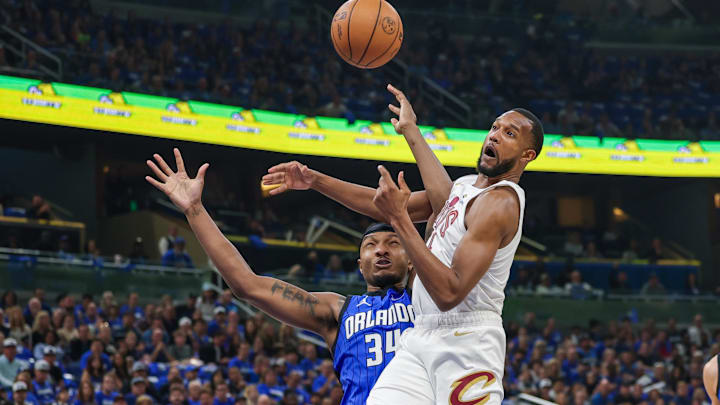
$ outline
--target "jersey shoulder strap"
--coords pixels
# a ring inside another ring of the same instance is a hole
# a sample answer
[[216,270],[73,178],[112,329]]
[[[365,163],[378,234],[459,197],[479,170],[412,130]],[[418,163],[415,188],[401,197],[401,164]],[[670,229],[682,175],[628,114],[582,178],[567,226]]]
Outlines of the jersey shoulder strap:
[[353,298],[353,295],[348,295],[341,309],[338,314],[338,320],[337,318],[338,326],[336,332],[336,336],[330,351],[331,355],[334,356],[337,343],[340,336],[340,330],[342,326],[342,320],[344,315],[347,310],[348,306]]

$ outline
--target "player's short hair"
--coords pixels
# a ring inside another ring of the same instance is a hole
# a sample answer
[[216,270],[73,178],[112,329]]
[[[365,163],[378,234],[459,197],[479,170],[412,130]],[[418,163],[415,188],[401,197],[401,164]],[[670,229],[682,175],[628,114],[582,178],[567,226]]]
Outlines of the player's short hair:
[[538,117],[528,110],[523,108],[515,108],[510,111],[519,113],[530,120],[532,124],[532,128],[531,132],[533,136],[532,149],[536,151],[536,157],[540,155],[544,141],[544,131],[543,126],[541,122]]

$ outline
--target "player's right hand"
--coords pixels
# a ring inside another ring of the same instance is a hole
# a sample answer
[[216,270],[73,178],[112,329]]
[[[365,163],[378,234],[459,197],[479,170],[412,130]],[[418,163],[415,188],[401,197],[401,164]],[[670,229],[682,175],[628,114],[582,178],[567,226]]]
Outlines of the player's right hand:
[[388,84],[387,89],[393,94],[400,105],[399,107],[389,103],[388,107],[394,114],[398,115],[398,118],[391,118],[391,123],[398,134],[405,134],[406,129],[416,126],[417,118],[412,106],[403,92],[399,90],[390,84]]
[[276,165],[268,169],[268,173],[262,179],[262,184],[266,186],[279,186],[269,191],[269,195],[277,195],[289,190],[306,190],[312,187],[316,177],[316,173],[307,166],[296,161],[292,161]]
[[205,174],[209,166],[208,162],[204,164],[199,168],[195,178],[191,178],[187,175],[182,157],[178,149],[174,147],[174,153],[178,172],[174,172],[159,154],[152,155],[157,162],[157,164],[150,159],[146,162],[160,181],[150,176],[144,178],[151,184],[167,195],[176,207],[185,213],[194,206],[201,204],[201,198]]

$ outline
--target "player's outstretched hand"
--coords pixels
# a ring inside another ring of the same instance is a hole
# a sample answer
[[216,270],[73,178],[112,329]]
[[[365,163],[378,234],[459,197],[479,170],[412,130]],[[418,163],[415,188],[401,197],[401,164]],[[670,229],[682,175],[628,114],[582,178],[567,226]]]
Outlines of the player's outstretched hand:
[[381,175],[373,202],[378,209],[385,214],[387,218],[391,221],[399,218],[403,215],[407,215],[407,207],[411,192],[404,179],[404,173],[402,170],[398,175],[398,183],[396,185],[387,169],[383,166],[379,164],[378,170]]
[[208,162],[204,164],[199,168],[195,178],[190,178],[187,174],[181,154],[178,148],[174,148],[177,170],[175,173],[158,153],[153,155],[157,164],[151,160],[147,160],[147,164],[152,170],[159,180],[149,176],[145,177],[148,182],[167,195],[176,207],[177,207],[185,213],[192,207],[201,203],[201,198],[205,174],[209,166]]
[[271,195],[276,195],[284,192],[288,190],[307,190],[312,186],[316,176],[314,171],[308,168],[308,166],[295,161],[279,164],[268,169],[268,173],[262,179],[262,184],[266,186],[278,186],[268,192]]
[[400,105],[399,107],[389,103],[388,107],[394,114],[398,115],[398,118],[391,118],[391,123],[398,134],[404,134],[405,130],[416,125],[417,118],[411,105],[404,93],[388,83],[387,89],[393,94]]

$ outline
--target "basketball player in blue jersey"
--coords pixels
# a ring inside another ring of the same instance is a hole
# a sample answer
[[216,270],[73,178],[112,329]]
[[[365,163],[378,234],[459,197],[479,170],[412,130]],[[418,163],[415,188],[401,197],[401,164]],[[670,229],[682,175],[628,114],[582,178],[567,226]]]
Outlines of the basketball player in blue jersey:
[[720,354],[713,357],[705,364],[703,372],[703,382],[707,393],[711,401],[712,405],[720,405]]
[[394,356],[402,331],[412,327],[415,315],[411,303],[410,291],[406,287],[412,268],[407,255],[393,229],[387,224],[376,224],[369,227],[363,236],[360,247],[359,268],[367,284],[367,294],[346,297],[330,292],[307,292],[300,288],[274,278],[258,276],[254,273],[234,246],[226,239],[202,205],[201,196],[208,164],[201,165],[195,178],[188,177],[179,149],[174,149],[177,171],[173,171],[158,153],[154,155],[157,164],[148,159],[147,163],[158,179],[149,176],[145,179],[166,194],[175,205],[184,212],[193,231],[206,252],[234,293],[280,321],[314,332],[322,336],[330,348],[334,359],[334,365],[344,391],[343,405],[364,405],[371,389],[385,367]]

